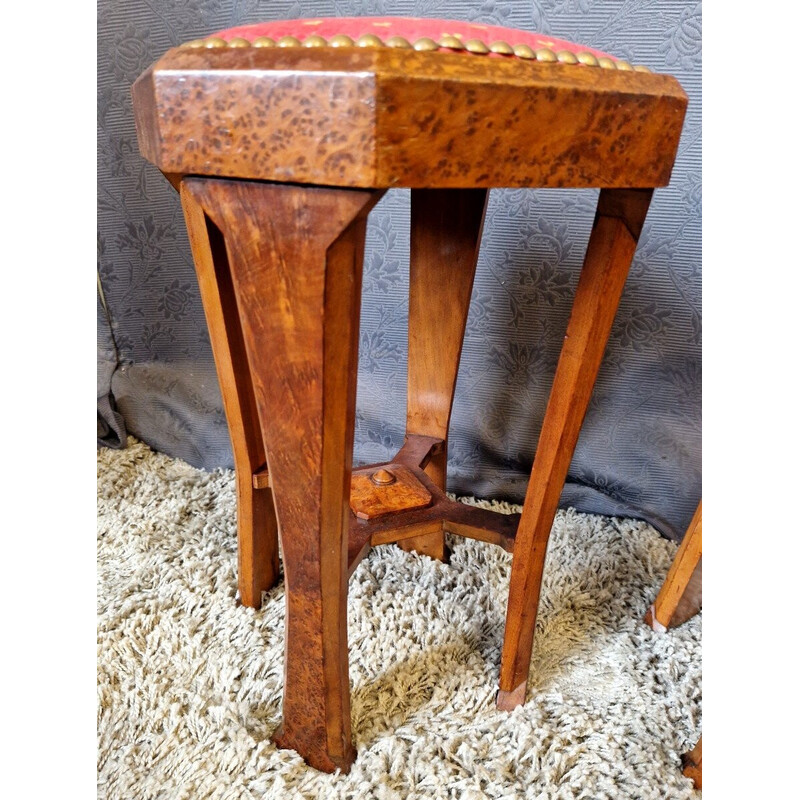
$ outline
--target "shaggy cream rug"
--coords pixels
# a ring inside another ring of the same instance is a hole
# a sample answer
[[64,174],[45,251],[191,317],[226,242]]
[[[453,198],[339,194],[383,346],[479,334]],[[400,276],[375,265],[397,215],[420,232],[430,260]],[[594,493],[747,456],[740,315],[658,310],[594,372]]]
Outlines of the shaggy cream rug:
[[98,797],[113,800],[229,798],[373,798],[380,800],[415,798],[685,798],[697,796],[680,771],[679,755],[693,745],[701,730],[701,617],[665,634],[655,634],[641,620],[665,575],[677,547],[640,521],[559,512],[551,539],[526,704],[509,714],[494,709],[511,556],[488,544],[454,538],[449,566],[388,546],[374,549],[350,581],[349,622],[353,733],[358,754],[350,775],[325,775],[307,767],[295,752],[276,750],[269,737],[279,722],[283,664],[284,595],[282,582],[272,590],[259,611],[236,606],[234,477],[231,471],[204,472],[154,452],[131,438],[127,450],[98,452]]

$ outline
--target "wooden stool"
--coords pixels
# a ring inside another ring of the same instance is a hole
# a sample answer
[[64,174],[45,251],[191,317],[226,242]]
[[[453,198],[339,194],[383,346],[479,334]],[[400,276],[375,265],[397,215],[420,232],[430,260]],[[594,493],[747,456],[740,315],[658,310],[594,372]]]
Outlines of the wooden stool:
[[[281,542],[287,593],[286,662],[282,725],[274,740],[321,770],[348,769],[352,761],[346,619],[347,578],[372,545],[391,542],[442,560],[447,532],[498,544],[514,554],[497,707],[510,710],[525,698],[546,546],[557,505],[654,186],[668,184],[688,99],[674,79],[547,36],[451,21],[363,18],[285,21],[234,29],[170,50],[134,84],[134,100],[140,150],[180,191],[231,435],[237,478],[240,598],[254,608],[278,576],[278,536]],[[445,496],[448,426],[488,193],[490,187],[600,187],[598,208],[538,445],[522,515],[502,515],[452,502]],[[411,187],[411,240],[406,444],[390,463],[352,471],[361,273],[367,214],[387,188]]]
[[[702,605],[702,501],[698,506],[655,601],[648,610],[645,616],[645,622],[657,631],[662,632],[682,624],[699,612]],[[682,756],[683,773],[692,780],[698,789],[702,789],[702,736],[692,750]]]

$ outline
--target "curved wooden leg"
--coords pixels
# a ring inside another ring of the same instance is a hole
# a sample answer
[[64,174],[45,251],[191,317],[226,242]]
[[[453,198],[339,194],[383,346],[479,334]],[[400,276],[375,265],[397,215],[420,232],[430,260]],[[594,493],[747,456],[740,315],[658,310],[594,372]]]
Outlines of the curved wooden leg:
[[702,602],[702,501],[698,506],[657,597],[645,616],[645,622],[655,630],[662,631],[680,625],[699,612]]
[[224,233],[253,381],[279,521],[287,595],[285,675],[282,725],[274,738],[278,746],[297,750],[310,765],[325,771],[348,770],[355,754],[351,740],[346,615],[350,477],[352,466],[361,275],[367,212],[382,193],[362,190],[329,189],[239,181],[191,178],[184,184]]
[[652,190],[603,190],[600,194],[597,211],[540,435],[514,548],[497,707],[508,710],[524,702],[547,545],[558,503],[627,275],[651,198]]
[[260,608],[262,593],[274,586],[279,574],[278,535],[272,495],[270,488],[254,489],[252,474],[267,464],[240,321],[224,241],[219,230],[188,191],[182,186],[180,193],[195,265],[231,439],[236,475],[238,555],[238,584],[240,600],[244,606]]
[[[439,488],[446,490],[447,448],[446,441],[479,248],[488,193],[486,189],[411,189],[411,228],[408,361],[407,433],[434,437],[446,440],[442,451],[431,458],[425,471]],[[403,550],[419,552],[441,560],[446,560],[444,532],[437,532],[407,539],[398,543]]]

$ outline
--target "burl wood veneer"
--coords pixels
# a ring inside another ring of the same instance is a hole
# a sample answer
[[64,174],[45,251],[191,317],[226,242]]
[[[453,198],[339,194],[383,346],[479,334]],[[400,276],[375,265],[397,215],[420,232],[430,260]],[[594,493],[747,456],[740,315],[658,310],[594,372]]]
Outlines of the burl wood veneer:
[[141,153],[164,172],[349,187],[480,188],[503,187],[656,187],[668,183],[680,135],[687,99],[679,84],[670,76],[628,71],[611,71],[513,59],[475,58],[455,53],[421,53],[388,49],[223,48],[206,50],[172,49],[139,78],[133,89]]

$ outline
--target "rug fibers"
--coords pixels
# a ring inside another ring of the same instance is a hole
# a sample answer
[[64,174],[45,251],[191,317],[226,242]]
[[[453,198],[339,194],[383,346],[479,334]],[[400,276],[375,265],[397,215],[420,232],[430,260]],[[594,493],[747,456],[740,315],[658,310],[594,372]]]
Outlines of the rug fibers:
[[[494,709],[511,556],[489,544],[454,538],[448,566],[386,545],[372,550],[350,581],[348,614],[353,736],[359,755],[349,774],[326,775],[306,766],[294,751],[278,751],[269,739],[279,721],[283,670],[284,591],[282,581],[267,594],[259,612],[236,605],[235,476],[229,471],[205,472],[155,452],[131,437],[127,449],[98,451],[98,797],[106,800],[284,798],[373,798],[380,800],[427,798],[686,798],[698,796],[681,773],[679,755],[693,745],[701,731],[701,615],[667,634],[656,634],[640,621],[665,575],[677,547],[641,521],[559,511],[551,536],[526,704],[509,714]],[[520,510],[506,504],[481,503],[505,511]]]

